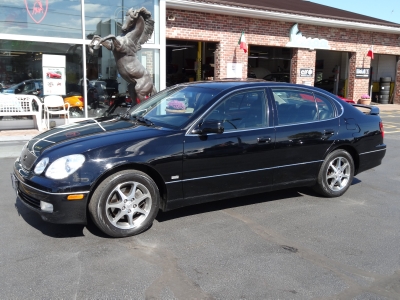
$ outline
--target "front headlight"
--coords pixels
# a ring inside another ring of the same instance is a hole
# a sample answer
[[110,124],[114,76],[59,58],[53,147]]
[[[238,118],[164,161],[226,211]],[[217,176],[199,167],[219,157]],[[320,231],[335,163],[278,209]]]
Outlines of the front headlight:
[[48,168],[45,174],[46,177],[53,179],[62,179],[67,177],[73,173],[82,166],[85,160],[85,159],[84,155],[80,154],[74,154],[76,155],[71,155],[60,158],[53,162]]
[[42,159],[36,166],[34,170],[34,173],[38,175],[42,173],[46,167],[49,161],[49,158],[46,157]]

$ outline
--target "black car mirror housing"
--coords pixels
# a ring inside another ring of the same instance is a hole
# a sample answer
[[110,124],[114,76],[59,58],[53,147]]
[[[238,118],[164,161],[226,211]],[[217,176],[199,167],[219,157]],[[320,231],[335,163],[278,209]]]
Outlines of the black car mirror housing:
[[215,120],[207,120],[202,123],[196,128],[191,131],[192,134],[202,134],[215,133],[219,134],[224,132],[224,128],[222,125],[221,121]]

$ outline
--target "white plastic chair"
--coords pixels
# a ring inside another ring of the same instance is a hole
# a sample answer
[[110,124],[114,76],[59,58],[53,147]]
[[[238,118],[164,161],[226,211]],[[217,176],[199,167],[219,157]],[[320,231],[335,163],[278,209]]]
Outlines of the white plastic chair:
[[64,103],[64,101],[62,97],[57,95],[50,95],[44,97],[44,109],[46,121],[46,125],[49,130],[50,128],[49,124],[50,122],[50,116],[53,115],[64,115],[65,123],[66,124],[70,123],[69,122],[69,112],[70,104],[68,103]]

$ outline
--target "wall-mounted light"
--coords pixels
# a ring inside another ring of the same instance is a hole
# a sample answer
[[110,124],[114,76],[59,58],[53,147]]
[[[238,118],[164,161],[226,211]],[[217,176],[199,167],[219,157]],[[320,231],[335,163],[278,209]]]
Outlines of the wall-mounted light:
[[170,15],[169,14],[167,18],[168,20],[169,21],[175,21],[175,15],[171,14]]

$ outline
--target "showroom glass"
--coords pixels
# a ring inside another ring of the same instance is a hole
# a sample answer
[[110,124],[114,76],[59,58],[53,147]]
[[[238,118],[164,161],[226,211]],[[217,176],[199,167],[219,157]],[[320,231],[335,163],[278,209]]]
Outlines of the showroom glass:
[[0,32],[3,34],[14,34],[49,37],[76,38],[82,38],[81,0],[60,0],[56,1],[36,0],[26,0],[24,1],[7,1],[2,7],[0,13]]
[[218,90],[193,86],[189,86],[183,88],[179,87],[168,89],[160,92],[146,101],[136,106],[129,111],[131,117],[136,118],[143,117],[156,125],[174,128],[180,128],[192,121],[192,117],[198,112],[205,109],[206,105],[218,94]]
[[[8,49],[6,53],[0,53],[0,83],[2,88],[2,92],[22,94],[33,94],[43,97],[43,77],[42,58],[43,54],[62,55],[66,57],[66,67],[65,71],[66,77],[66,93],[74,92],[82,96],[83,94],[82,85],[79,85],[80,80],[83,76],[82,55],[82,45],[54,43],[32,42],[24,41],[0,40],[0,47],[1,51]],[[11,120],[13,117],[5,117],[1,120]]]
[[124,0],[84,0],[85,16],[85,37],[90,40],[96,35],[103,37],[111,34],[116,36],[121,34],[121,27],[125,20],[126,13],[130,8],[139,9],[144,6],[150,13],[151,11],[152,19],[156,21],[154,28],[154,33],[152,39],[147,43],[158,43],[159,39],[159,25],[157,21],[159,17],[158,9],[158,1],[150,0],[138,0],[134,1]]
[[267,125],[266,118],[265,95],[263,90],[249,90],[251,91],[241,92],[230,96],[214,108],[206,118],[206,121],[214,120],[221,121],[225,131],[238,130],[252,128],[257,128],[264,127],[266,123]]
[[[5,40],[0,40],[0,81],[4,88],[18,84],[25,80],[32,79],[43,79],[42,68],[42,54],[65,55],[66,57],[66,85],[71,84],[78,83],[79,79],[83,77],[82,68],[82,46],[80,45],[53,43],[34,42]],[[5,49],[7,49],[7,53],[4,53]]]
[[[91,40],[95,34],[102,37],[110,35],[118,36],[121,35],[121,27],[124,22],[126,13],[132,7],[136,9],[144,7],[152,13],[152,19],[156,21],[154,27],[154,32],[147,44],[154,44],[159,42],[159,23],[158,25],[159,14],[158,1],[150,0],[134,1],[90,0],[85,2],[85,35],[86,39]],[[118,81],[118,93],[126,93],[128,89],[128,83],[119,76],[113,53],[104,47],[100,47],[97,51],[95,49],[93,54],[87,53],[87,77],[90,81],[97,80],[114,80]],[[157,92],[160,88],[160,68],[159,64],[160,58],[160,53],[159,49],[145,49],[142,45],[142,50],[137,52],[137,58],[141,63],[150,73]]]

